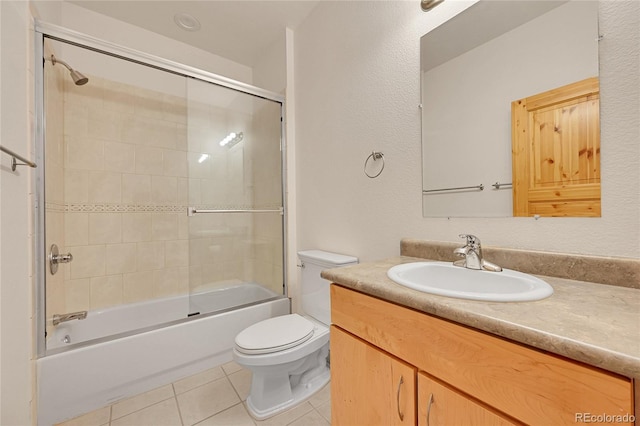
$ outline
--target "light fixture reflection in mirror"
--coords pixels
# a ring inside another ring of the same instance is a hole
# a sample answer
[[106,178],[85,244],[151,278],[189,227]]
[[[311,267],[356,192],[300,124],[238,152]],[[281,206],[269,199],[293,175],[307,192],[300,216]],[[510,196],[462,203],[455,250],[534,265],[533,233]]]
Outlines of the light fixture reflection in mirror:
[[[509,185],[491,186],[496,183],[512,183],[511,132],[511,102],[598,75],[598,50],[597,1],[519,1],[493,1],[481,0],[421,38],[422,157],[423,163],[423,216],[428,217],[508,217],[513,215],[512,189]],[[432,191],[437,189],[475,186],[483,184],[486,190]]]
[[219,142],[220,147],[225,147],[225,146],[229,149],[236,145],[238,143],[243,140],[243,132],[235,133],[236,132],[232,132],[226,136],[223,140]]

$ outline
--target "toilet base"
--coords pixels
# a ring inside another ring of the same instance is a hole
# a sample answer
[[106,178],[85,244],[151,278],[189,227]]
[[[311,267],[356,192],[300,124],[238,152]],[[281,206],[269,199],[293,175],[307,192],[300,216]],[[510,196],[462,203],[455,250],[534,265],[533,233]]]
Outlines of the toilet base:
[[300,383],[291,389],[292,398],[285,402],[279,405],[271,407],[265,410],[259,410],[253,405],[251,395],[247,398],[246,403],[247,409],[251,416],[257,420],[263,420],[281,413],[307,400],[329,383],[330,379],[330,371],[328,367],[326,369],[307,383]]
[[330,379],[330,370],[328,364],[329,343],[327,342],[319,349],[299,360],[266,368],[252,368],[253,375],[250,394],[246,400],[248,412],[257,420],[263,420],[280,413],[308,399],[327,384]]

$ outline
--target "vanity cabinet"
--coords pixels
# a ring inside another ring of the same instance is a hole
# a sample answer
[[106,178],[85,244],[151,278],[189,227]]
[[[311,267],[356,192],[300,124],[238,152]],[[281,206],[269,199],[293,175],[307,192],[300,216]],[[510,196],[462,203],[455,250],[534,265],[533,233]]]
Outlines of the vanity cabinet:
[[[332,321],[331,342],[332,402],[332,422],[333,426],[413,424],[434,426],[456,424],[506,425],[510,424],[555,425],[580,423],[586,416],[591,416],[589,423],[605,414],[617,424],[633,415],[633,385],[630,379],[398,305],[333,284],[331,288]],[[410,421],[412,403],[402,387],[407,384],[406,392],[411,392],[409,383],[413,383],[414,417]],[[404,414],[404,423],[399,422],[398,409]],[[398,389],[399,375],[403,377],[403,384]],[[370,410],[375,411],[370,417],[362,417]]]
[[347,333],[332,325],[330,340],[337,349],[335,353],[331,352],[332,396],[332,425],[386,425],[390,426],[415,425],[416,413],[415,396],[416,382],[416,368]]
[[504,426],[519,424],[486,407],[422,372],[418,376],[418,426],[440,426],[463,425]]

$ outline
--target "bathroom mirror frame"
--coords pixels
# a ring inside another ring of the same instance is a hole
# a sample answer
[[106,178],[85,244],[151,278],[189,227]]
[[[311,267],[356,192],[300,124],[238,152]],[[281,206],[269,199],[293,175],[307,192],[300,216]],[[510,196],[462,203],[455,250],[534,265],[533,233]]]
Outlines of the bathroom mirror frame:
[[[422,131],[423,217],[513,217],[512,177],[511,102],[590,77],[598,76],[598,1],[500,1],[480,0],[423,36],[420,41],[421,59],[420,79],[421,84]],[[525,61],[527,52],[533,58],[541,57],[524,37],[535,34],[541,47],[553,45],[544,61],[531,65]],[[520,56],[498,56],[498,47],[517,55],[520,48]],[[542,25],[549,29],[542,36],[532,30]],[[573,31],[560,33],[561,24]],[[579,17],[569,26],[569,18],[575,15]]]

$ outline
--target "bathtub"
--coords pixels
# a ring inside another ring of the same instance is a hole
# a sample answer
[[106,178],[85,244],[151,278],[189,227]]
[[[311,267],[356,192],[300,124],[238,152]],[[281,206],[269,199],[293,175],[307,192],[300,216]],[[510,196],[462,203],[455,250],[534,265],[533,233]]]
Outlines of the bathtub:
[[213,313],[240,306],[278,297],[279,295],[257,284],[251,283],[231,283],[221,287],[207,290],[188,295],[178,296],[122,305],[88,312],[87,318],[83,320],[75,320],[59,324],[47,336],[47,348],[48,354],[55,354],[57,349],[75,347],[81,344],[90,344],[92,340],[99,340],[109,336],[122,337],[131,332],[137,333],[147,328],[155,327],[159,324],[166,324],[185,319],[189,313]]
[[[191,295],[191,303],[188,296],[137,303],[96,311],[89,311],[86,320],[77,320],[59,324],[47,339],[47,355],[37,360],[38,410],[38,425],[50,425],[113,403],[124,398],[159,387],[179,379],[230,361],[235,337],[241,330],[258,321],[290,312],[290,300],[255,284],[239,284]],[[214,311],[218,312],[186,318],[188,312],[203,312]],[[159,328],[156,324],[166,324]]]

